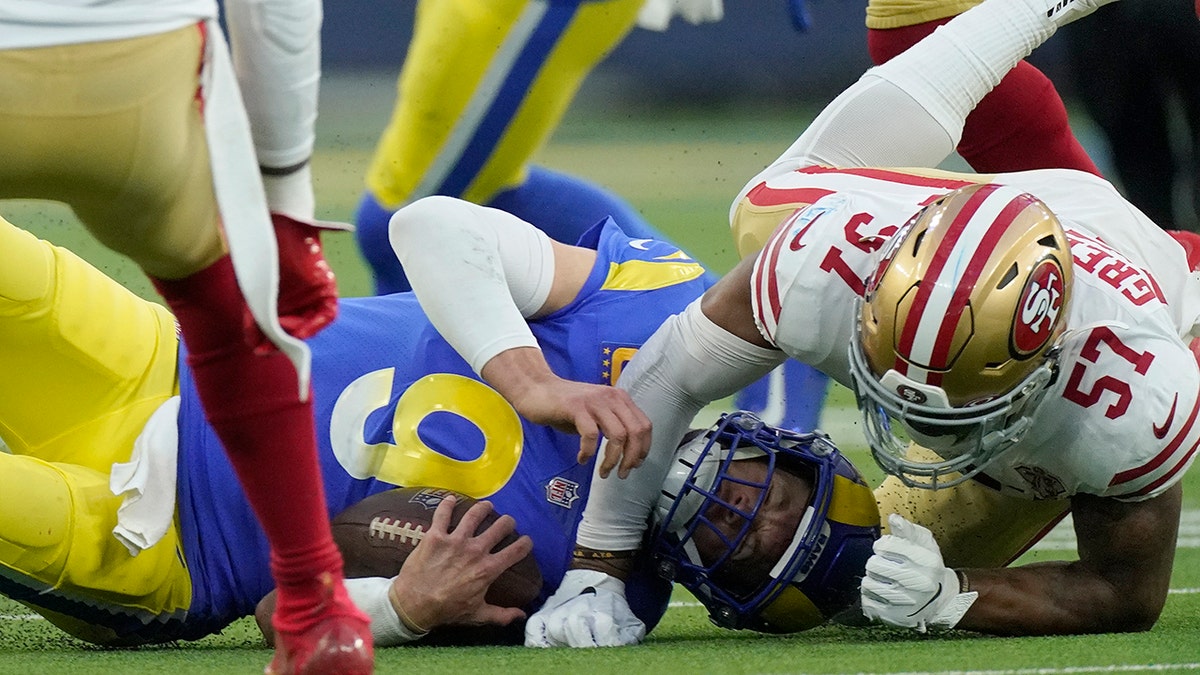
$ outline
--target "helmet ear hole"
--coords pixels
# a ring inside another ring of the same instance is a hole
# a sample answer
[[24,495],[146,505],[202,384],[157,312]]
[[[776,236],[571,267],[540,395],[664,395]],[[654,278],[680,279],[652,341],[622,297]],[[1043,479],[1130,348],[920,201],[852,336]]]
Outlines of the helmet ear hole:
[[913,256],[917,257],[926,234],[928,230],[921,230],[914,235],[913,250]]
[[1017,278],[1019,271],[1017,265],[1013,264],[1006,272],[999,282],[996,287],[997,290],[1001,290],[1008,286],[1011,282]]

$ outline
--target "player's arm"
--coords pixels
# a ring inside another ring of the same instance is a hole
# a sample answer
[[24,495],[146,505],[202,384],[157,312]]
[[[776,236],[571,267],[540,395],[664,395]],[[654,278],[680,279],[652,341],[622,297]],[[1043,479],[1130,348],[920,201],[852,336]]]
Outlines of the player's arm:
[[314,147],[320,73],[320,32],[324,12],[320,0],[229,0],[224,4],[234,64],[250,124],[270,210],[304,222],[313,220],[315,207],[309,162]]
[[550,369],[526,320],[553,313],[575,299],[590,274],[597,255],[594,250],[557,243],[530,224],[506,212],[447,197],[427,197],[400,209],[392,218],[389,231],[391,243],[429,320],[480,376],[504,396],[525,419],[580,434],[580,461],[590,459],[603,435],[611,445],[629,450],[631,456],[643,456],[649,443],[650,423],[625,392],[605,385],[583,383],[561,378]]
[[929,531],[894,514],[889,517],[891,533],[877,541],[861,587],[863,612],[868,618],[923,632],[929,628],[956,628],[1003,635],[1041,635],[1141,631],[1153,626],[1162,610],[1168,593],[1181,505],[1182,487],[1177,483],[1152,499],[1126,503],[1115,499],[1081,494],[1072,498],[1072,510],[1078,542],[1079,560],[1035,563],[1018,567],[954,570],[944,566],[938,546]]
[[1007,635],[1068,634],[1149,630],[1157,620],[1165,602],[1169,586],[1181,506],[1182,487],[1178,483],[1158,497],[1136,503],[1087,495],[1074,496],[1071,509],[1078,545],[1079,561],[1067,562],[1056,561],[1005,569],[965,570],[971,588],[980,596],[963,617],[958,628]]
[[[651,418],[653,429],[650,449],[642,465],[635,472],[624,471],[628,462],[607,447],[599,464],[577,536],[577,544],[592,551],[628,551],[639,547],[650,510],[657,498],[675,449],[697,413],[708,403],[730,395],[763,376],[786,358],[782,352],[770,346],[755,327],[750,299],[753,257],[744,261],[680,313],[669,318],[638,351],[625,368],[617,386],[628,391],[634,402]],[[607,562],[607,558],[588,554],[575,559],[575,567],[608,570],[595,561]],[[624,472],[624,481],[608,472],[619,465]]]

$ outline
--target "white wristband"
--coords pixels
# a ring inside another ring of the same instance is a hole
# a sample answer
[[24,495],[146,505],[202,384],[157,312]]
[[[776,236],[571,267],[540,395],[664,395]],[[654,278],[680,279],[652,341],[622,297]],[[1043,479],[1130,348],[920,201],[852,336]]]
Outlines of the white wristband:
[[349,597],[370,619],[370,626],[375,645],[379,647],[393,646],[413,642],[427,634],[415,632],[403,622],[389,598],[389,590],[393,579],[378,577],[345,579],[345,584]]

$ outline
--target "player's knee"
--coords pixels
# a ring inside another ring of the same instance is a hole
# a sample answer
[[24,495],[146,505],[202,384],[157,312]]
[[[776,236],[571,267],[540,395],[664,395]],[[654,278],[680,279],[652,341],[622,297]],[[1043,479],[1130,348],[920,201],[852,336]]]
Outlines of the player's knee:
[[15,312],[29,303],[46,297],[51,289],[54,271],[51,245],[20,229],[0,217],[0,249],[6,253],[6,258],[0,266],[0,308],[17,306],[9,311]]
[[61,562],[66,545],[70,542],[74,523],[72,493],[62,474],[52,466],[27,457],[9,457],[0,472],[6,478],[0,492],[0,559],[7,565],[28,574],[35,574]]

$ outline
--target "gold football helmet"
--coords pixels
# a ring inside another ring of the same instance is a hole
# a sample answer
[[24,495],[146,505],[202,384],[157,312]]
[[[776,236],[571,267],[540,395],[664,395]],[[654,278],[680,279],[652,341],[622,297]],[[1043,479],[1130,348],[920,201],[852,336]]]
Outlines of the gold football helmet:
[[[1001,452],[1018,442],[1028,429],[1034,411],[1055,374],[1059,339],[1065,328],[1072,278],[1071,252],[1060,222],[1042,201],[1014,188],[990,183],[964,187],[949,193],[918,212],[889,242],[860,302],[856,333],[849,350],[852,379],[873,454],[882,468],[908,485],[935,489],[956,484],[978,473]],[[920,462],[906,458],[907,444],[893,433],[890,420],[900,421],[909,438],[941,454],[941,461]]]

